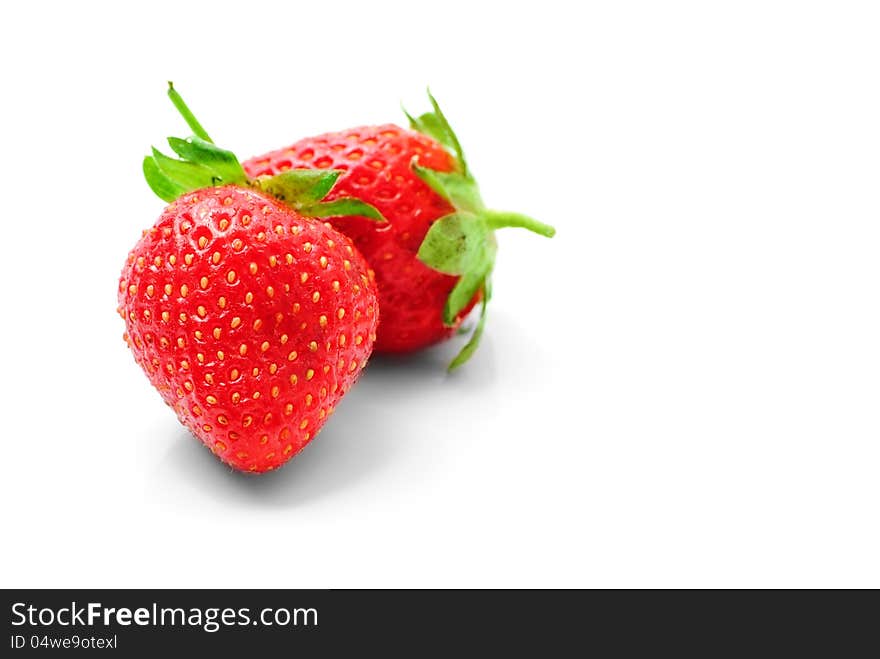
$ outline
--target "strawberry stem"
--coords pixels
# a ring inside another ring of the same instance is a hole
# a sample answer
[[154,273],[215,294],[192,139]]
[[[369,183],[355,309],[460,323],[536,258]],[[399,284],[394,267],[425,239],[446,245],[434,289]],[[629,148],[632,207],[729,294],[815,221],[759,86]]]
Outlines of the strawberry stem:
[[168,95],[175,107],[184,119],[190,128],[196,136],[208,142],[213,143],[213,141],[188,107],[178,92],[174,89],[173,82],[168,81]]
[[483,215],[490,229],[496,229],[508,227],[517,227],[527,229],[535,233],[549,238],[555,236],[555,228],[540,222],[528,216],[519,213],[489,210],[485,210]]

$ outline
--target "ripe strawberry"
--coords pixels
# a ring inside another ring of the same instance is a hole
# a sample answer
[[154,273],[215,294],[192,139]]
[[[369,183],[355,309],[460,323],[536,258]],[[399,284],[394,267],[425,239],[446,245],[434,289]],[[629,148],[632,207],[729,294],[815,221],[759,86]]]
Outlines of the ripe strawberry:
[[[149,184],[166,199],[174,199],[130,253],[119,282],[119,309],[127,325],[125,339],[150,380],[185,425],[222,460],[236,469],[259,472],[276,468],[298,453],[319,431],[343,395],[352,386],[372,351],[378,319],[377,294],[373,273],[350,241],[327,224],[305,216],[329,216],[348,208],[372,214],[372,209],[353,200],[320,201],[336,180],[334,172],[293,172],[259,183],[260,190],[244,186],[249,184],[235,156],[214,146],[199,125],[202,136],[187,141],[169,138],[170,145],[184,160],[171,159],[155,151],[143,164]],[[285,196],[286,205],[264,190]],[[183,104],[171,89],[172,98]]]
[[469,342],[450,366],[450,370],[464,363],[476,349],[485,325],[487,303],[491,295],[491,276],[496,254],[495,228],[518,226],[551,237],[556,230],[523,215],[486,209],[457,138],[430,92],[433,111],[414,118],[408,115],[412,131],[392,125],[369,126],[307,138],[285,148],[243,162],[249,176],[273,175],[302,168],[344,170],[330,199],[337,195],[350,195],[375,206],[390,223],[378,225],[362,217],[336,217],[331,224],[351,238],[376,272],[382,316],[375,350],[379,352],[410,352],[448,338],[482,296],[481,318]]

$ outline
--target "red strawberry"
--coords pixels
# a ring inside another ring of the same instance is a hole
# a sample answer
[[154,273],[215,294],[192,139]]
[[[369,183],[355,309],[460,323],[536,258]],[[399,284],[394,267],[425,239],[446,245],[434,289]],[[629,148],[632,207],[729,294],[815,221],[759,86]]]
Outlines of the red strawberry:
[[449,367],[454,368],[465,362],[476,348],[485,324],[486,307],[491,294],[490,280],[496,253],[494,229],[511,226],[523,227],[549,237],[555,229],[520,214],[487,210],[455,135],[433,97],[429,94],[434,111],[409,120],[413,131],[390,125],[358,128],[304,139],[293,145],[244,162],[245,171],[253,178],[303,168],[344,170],[330,199],[337,195],[349,195],[375,206],[390,223],[381,225],[359,217],[335,218],[332,224],[351,238],[376,272],[382,315],[376,346],[378,352],[407,352],[422,348],[449,337],[482,295],[482,315],[470,341]]
[[284,195],[301,213],[263,191],[244,187],[248,182],[235,156],[212,145],[203,134],[188,141],[170,138],[171,147],[185,160],[171,159],[157,152],[145,160],[144,169],[151,186],[167,199],[178,195],[130,253],[119,283],[120,312],[126,322],[126,339],[138,363],[184,425],[224,461],[236,469],[261,472],[278,467],[296,454],[315,436],[363,368],[372,350],[378,320],[377,295],[373,274],[351,241],[326,224],[303,215],[331,215],[350,205],[357,213],[372,210],[351,200],[320,203],[337,174],[322,172],[294,172],[262,183],[262,187]]

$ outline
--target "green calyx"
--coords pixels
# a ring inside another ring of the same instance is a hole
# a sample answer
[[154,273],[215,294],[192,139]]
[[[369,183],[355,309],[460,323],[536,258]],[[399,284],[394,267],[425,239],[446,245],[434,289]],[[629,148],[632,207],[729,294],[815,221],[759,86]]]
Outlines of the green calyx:
[[216,146],[170,82],[168,96],[194,134],[188,140],[170,136],[167,143],[178,158],[169,157],[155,149],[143,160],[143,171],[148,184],[157,196],[169,203],[185,193],[204,188],[231,184],[256,188],[275,197],[306,217],[323,218],[350,216],[363,216],[381,223],[387,221],[375,207],[355,198],[345,197],[331,201],[323,201],[342,172],[331,170],[290,170],[274,176],[249,179],[234,153]]
[[412,162],[413,171],[433,190],[449,202],[455,211],[434,221],[425,237],[417,255],[422,262],[440,272],[459,277],[444,306],[443,319],[450,327],[478,292],[482,295],[480,317],[469,341],[449,365],[449,371],[454,370],[469,360],[478,346],[485,327],[488,303],[491,298],[491,276],[495,262],[497,247],[494,230],[506,227],[520,227],[550,238],[556,233],[554,228],[522,214],[491,210],[484,205],[475,179],[469,169],[457,137],[433,96],[428,92],[433,111],[414,117],[404,111],[412,128],[438,141],[453,156],[454,168],[452,172],[442,172],[422,167],[415,157]]

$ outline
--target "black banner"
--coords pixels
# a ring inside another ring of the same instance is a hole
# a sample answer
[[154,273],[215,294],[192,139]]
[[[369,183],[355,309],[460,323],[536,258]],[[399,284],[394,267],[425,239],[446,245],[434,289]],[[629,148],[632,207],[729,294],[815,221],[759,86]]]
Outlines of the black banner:
[[442,648],[452,651],[511,648],[537,651],[541,657],[582,654],[600,644],[614,654],[665,648],[711,652],[734,649],[755,654],[790,652],[795,646],[849,656],[847,649],[878,646],[869,635],[878,612],[876,593],[752,591],[462,591],[156,590],[3,590],[7,637],[0,655],[12,657],[33,652],[100,652],[132,657],[155,651],[246,652],[248,657],[281,650],[286,654],[302,650],[364,649],[404,651],[414,657]]

